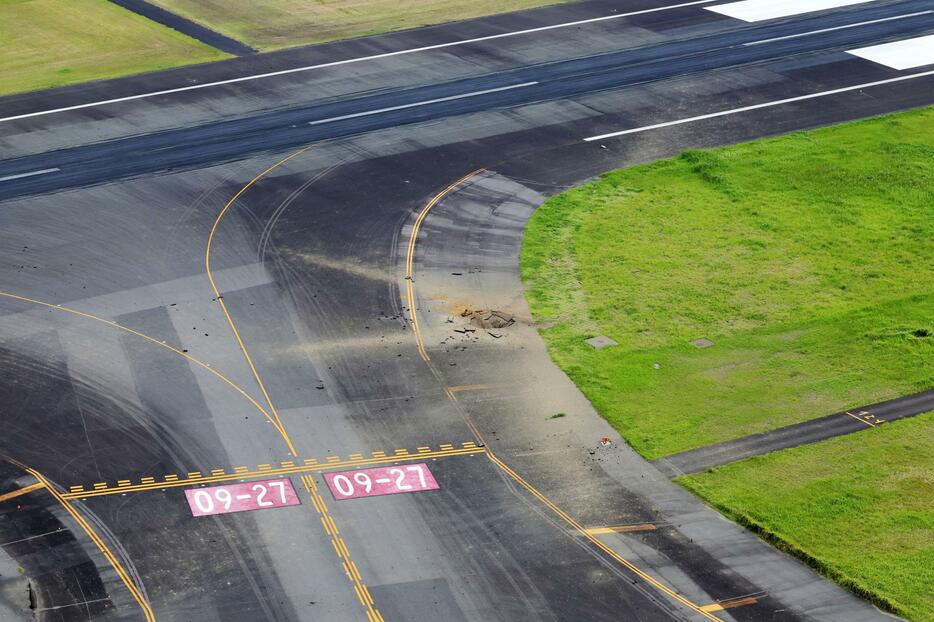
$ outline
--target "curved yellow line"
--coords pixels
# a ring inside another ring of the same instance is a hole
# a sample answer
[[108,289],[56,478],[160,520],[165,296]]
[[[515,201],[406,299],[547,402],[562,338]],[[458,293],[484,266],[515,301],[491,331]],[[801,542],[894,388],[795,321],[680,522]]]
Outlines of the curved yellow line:
[[86,533],[110,564],[141,608],[147,622],[155,622],[156,618],[149,603],[135,583],[130,579],[129,575],[115,555],[84,518],[41,473],[13,459],[6,458],[12,463],[17,465],[38,480],[53,496],[56,500],[71,516]]
[[278,412],[272,401],[234,322],[229,312],[215,281],[211,268],[211,253],[213,241],[221,221],[240,196],[261,179],[280,166],[310,149],[310,146],[293,153],[277,162],[254,177],[235,194],[224,206],[217,216],[209,233],[205,251],[205,270],[216,299],[226,319],[270,410],[271,416],[266,412],[267,417],[271,421],[284,440],[291,454],[297,457],[297,452],[291,439],[285,429]]
[[54,304],[39,300],[6,292],[0,290],[0,297],[4,297],[41,306],[71,314],[102,323],[124,332],[136,336],[168,350],[186,359],[217,377],[240,394],[268,419],[272,421],[271,417],[261,405],[238,385],[206,363],[162,341],[108,319],[58,304]]
[[[487,445],[486,455],[494,464],[524,488],[570,526],[606,554],[659,591],[711,621],[720,622],[718,618],[682,596],[624,558],[589,532],[574,519],[498,458]],[[414,274],[413,268],[415,247],[421,226],[431,209],[458,187],[485,169],[479,169],[459,179],[437,194],[422,210],[417,217],[411,232],[406,257],[405,271],[407,296],[413,333],[420,356],[445,389],[448,399],[456,404],[460,401],[444,382],[441,374],[431,359],[425,347],[418,322],[415,307]],[[466,424],[479,442],[483,443],[483,437],[473,423],[465,417]]]

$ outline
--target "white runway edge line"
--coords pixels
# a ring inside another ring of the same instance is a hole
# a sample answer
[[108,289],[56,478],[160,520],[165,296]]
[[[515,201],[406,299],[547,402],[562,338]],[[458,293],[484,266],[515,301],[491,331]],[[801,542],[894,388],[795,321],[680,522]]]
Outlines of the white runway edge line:
[[308,122],[309,125],[316,125],[329,123],[354,118],[379,114],[394,111],[461,99],[537,85],[538,81],[518,84],[456,95],[379,109],[350,114]]
[[704,7],[708,10],[748,22],[762,21],[860,4],[869,2],[874,0],[744,0],[742,1],[708,7]]
[[821,29],[802,33],[771,38],[742,44],[745,46],[753,46],[773,42],[797,38],[851,28],[897,20],[926,15],[934,13],[934,9],[908,14],[878,19],[828,28]]
[[760,109],[772,107],[849,92],[862,89],[905,81],[934,75],[934,70],[903,76],[826,91],[748,106],[682,119],[590,137],[582,139],[586,142],[591,142],[668,127]]
[[927,65],[934,64],[934,34],[921,37],[903,40],[846,51],[850,54],[898,70],[912,69]]
[[0,118],[0,123],[105,105],[206,88],[332,67],[440,49],[552,30],[565,28],[682,8],[711,3],[717,0],[695,0],[690,2],[592,18],[509,32],[380,54],[306,66],[206,83],[93,102]]
[[60,171],[60,168],[50,168],[30,172],[11,175],[0,177],[0,182],[10,181],[12,180],[29,177],[51,173]]

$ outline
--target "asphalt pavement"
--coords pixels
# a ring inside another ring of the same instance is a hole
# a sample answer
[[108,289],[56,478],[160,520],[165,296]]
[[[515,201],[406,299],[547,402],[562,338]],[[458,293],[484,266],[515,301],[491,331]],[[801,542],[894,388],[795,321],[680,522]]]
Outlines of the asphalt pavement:
[[[887,616],[724,520],[629,450],[550,361],[525,310],[515,262],[524,221],[543,198],[606,170],[671,155],[687,147],[719,145],[932,103],[934,82],[847,55],[844,49],[934,31],[928,14],[920,2],[877,2],[751,26],[692,5],[668,10],[657,2],[598,2],[570,5],[116,81],[0,100],[0,192],[0,346],[4,369],[1,453],[10,459],[0,492],[1,568],[23,567],[32,588],[0,589],[0,611],[28,611],[40,619],[277,620],[670,620],[876,620]],[[241,480],[257,482],[288,477],[301,505],[213,516],[194,516],[185,492]],[[322,477],[336,468],[422,465],[430,469],[439,489],[366,498],[342,499]],[[518,322],[482,332],[462,312],[505,308]],[[585,137],[729,110],[735,112],[591,143]],[[71,536],[67,549],[42,544],[61,524]],[[782,105],[739,109],[801,95],[819,95]],[[28,560],[15,543],[25,537],[37,540]],[[76,577],[77,590],[56,588],[60,576]],[[637,13],[551,29],[560,22]],[[289,73],[239,80],[269,70]],[[96,105],[101,97],[134,99]],[[341,64],[306,70],[308,62]]]
[[240,55],[252,54],[257,51],[244,43],[224,35],[173,12],[144,0],[109,0],[113,3],[153,21],[161,24],[229,54]]
[[934,410],[934,391],[929,390],[919,393],[845,411],[795,424],[778,429],[675,454],[654,461],[655,466],[673,477],[702,471],[754,456],[870,429],[893,421],[918,415]]

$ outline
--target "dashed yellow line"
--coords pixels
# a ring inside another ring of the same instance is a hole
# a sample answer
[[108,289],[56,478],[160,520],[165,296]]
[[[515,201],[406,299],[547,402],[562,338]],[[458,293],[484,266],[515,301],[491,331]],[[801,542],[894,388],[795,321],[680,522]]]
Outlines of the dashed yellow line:
[[375,605],[371,596],[354,561],[351,559],[349,550],[335,522],[330,514],[326,501],[320,494],[313,477],[309,475],[304,475],[300,478],[305,488],[310,495],[315,509],[319,515],[323,526],[341,563],[345,575],[351,584],[360,603],[365,609],[368,620],[374,622],[382,622],[382,617]]
[[[602,542],[528,482],[499,459],[489,448],[485,454],[493,463],[563,520],[586,538],[596,547],[660,592],[711,621],[720,622],[718,618],[665,585],[621,556],[614,550]],[[445,390],[447,398],[455,404],[460,404],[456,394],[461,387],[448,387],[440,371],[431,359],[425,347],[417,316],[414,283],[414,260],[415,248],[421,225],[432,208],[462,184],[485,170],[479,169],[459,179],[434,196],[418,215],[412,229],[407,250],[405,267],[406,297],[409,310],[409,318],[419,354],[439,383]],[[465,415],[465,422],[480,444],[485,444],[481,432]]]
[[315,460],[307,460],[305,464],[279,468],[274,468],[268,464],[261,464],[252,470],[241,466],[228,473],[220,469],[214,469],[211,476],[204,476],[199,472],[189,472],[186,478],[181,478],[176,474],[165,475],[158,481],[152,476],[141,477],[139,484],[130,484],[128,480],[120,480],[113,486],[105,482],[96,483],[89,489],[82,485],[69,486],[69,492],[62,495],[67,499],[81,499],[127,493],[223,482],[292,475],[355,467],[483,453],[487,450],[473,442],[465,442],[459,448],[453,447],[420,453],[409,453],[386,456],[384,452],[373,452],[374,457],[366,458],[359,454],[353,454],[360,458],[341,459],[337,456],[332,456],[333,460],[321,463]]
[[[257,182],[278,167],[307,151],[311,147],[305,147],[280,160],[253,178],[236,193],[225,205],[217,216],[209,234],[204,255],[205,269],[216,299],[224,315],[259,388],[269,408],[274,424],[285,442],[292,456],[298,456],[297,451],[273,402],[229,311],[221,293],[216,284],[211,269],[211,250],[213,241],[221,221],[239,197]],[[359,597],[362,593],[361,601],[365,608],[369,622],[382,622],[382,617],[376,609],[363,581],[358,576],[353,582]],[[313,501],[317,496],[316,510],[327,516],[327,507],[317,491],[313,478],[304,475],[303,480],[312,495]],[[349,552],[336,532],[331,537],[339,556],[349,562],[350,558]],[[311,464],[306,461],[304,467],[297,467],[284,464],[278,471],[303,470],[312,470],[317,468],[317,461]],[[277,471],[269,465],[263,465],[262,472],[267,475]],[[336,526],[331,519],[330,524],[336,531]],[[212,477],[228,477],[225,475],[212,475]],[[334,466],[335,462],[330,460],[328,464]],[[353,462],[361,463],[362,459]]]
[[13,499],[33,491],[44,488],[44,484],[40,482],[0,495],[0,502],[2,502]]

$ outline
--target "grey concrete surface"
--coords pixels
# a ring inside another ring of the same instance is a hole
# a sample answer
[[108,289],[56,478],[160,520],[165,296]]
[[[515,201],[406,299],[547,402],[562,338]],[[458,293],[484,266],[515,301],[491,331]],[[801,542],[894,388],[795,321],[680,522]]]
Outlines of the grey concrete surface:
[[[696,46],[699,36],[741,43],[746,26],[696,8],[490,44],[329,68],[334,90],[298,77],[232,86],[223,97],[206,90],[0,124],[4,171],[18,170],[26,157],[57,161],[62,148],[82,145],[107,156],[92,162],[94,174],[53,186],[0,183],[0,291],[53,305],[0,296],[0,359],[3,369],[0,451],[29,464],[63,487],[249,465],[471,441],[466,415],[510,465],[585,527],[658,521],[655,533],[600,536],[611,546],[698,605],[755,593],[758,603],[716,614],[722,619],[873,619],[885,616],[760,544],[696,503],[619,445],[595,448],[606,428],[585,409],[578,392],[549,362],[527,321],[499,339],[478,335],[453,343],[445,321],[466,282],[474,304],[522,305],[515,283],[515,247],[524,219],[540,198],[614,167],[670,155],[686,147],[722,144],[932,103],[930,78],[588,144],[583,136],[899,75],[840,53],[840,39],[774,52],[761,59],[707,51],[717,63],[684,74],[665,70],[645,81],[587,77],[585,58],[618,50],[615,71],[632,72],[629,54],[670,45]],[[385,620],[619,620],[701,619],[697,610],[679,604],[593,545],[482,455],[441,457],[428,463],[442,490],[345,501],[324,498],[364,582]],[[364,620],[367,613],[307,493],[301,506],[207,518],[192,518],[180,488],[91,497],[79,505],[130,565],[158,620]],[[355,112],[362,105],[436,92],[438,75],[476,79],[508,69],[554,71],[548,62],[574,58],[583,79],[563,96],[448,105],[425,117],[404,113],[371,125],[351,123],[244,190],[217,228],[210,256],[217,285],[299,455],[290,457],[282,437],[250,401],[208,370],[159,345],[164,341],[209,365],[259,402],[265,399],[204,274],[206,243],[219,212],[255,176],[315,137],[277,122],[303,105]],[[333,59],[548,23],[552,19],[638,9],[661,3],[594,2],[160,74],[164,86],[326,58]],[[503,198],[501,212],[473,226],[442,210],[425,221],[417,258],[418,316],[427,329],[429,349],[449,386],[507,385],[459,392],[456,404],[421,359],[413,339],[400,262],[415,214],[447,184],[480,167],[497,172],[484,178]],[[61,518],[95,568],[84,580],[102,582],[117,617],[141,620],[140,610],[73,524]],[[0,100],[4,115],[88,100],[108,89],[87,85],[45,95]],[[859,9],[814,16],[810,24],[866,17]],[[150,76],[111,83],[114,96],[147,86]],[[539,419],[543,405],[568,410],[565,419]],[[913,3],[877,2],[871,10],[890,11]],[[901,34],[873,30],[867,41]],[[762,576],[758,564],[776,569],[775,577]],[[620,45],[620,32],[642,43]]]

